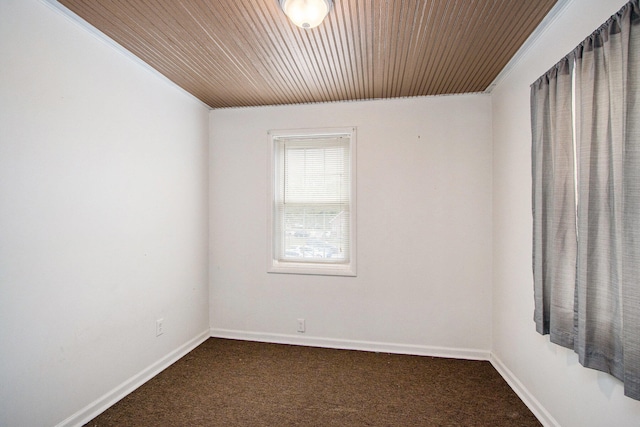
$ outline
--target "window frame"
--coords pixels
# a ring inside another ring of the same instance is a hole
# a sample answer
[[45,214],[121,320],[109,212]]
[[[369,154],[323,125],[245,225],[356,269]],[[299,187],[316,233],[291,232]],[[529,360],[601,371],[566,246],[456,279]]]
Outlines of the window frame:
[[[267,273],[274,273],[339,276],[356,276],[356,211],[356,152],[357,140],[355,127],[342,127],[338,128],[319,128],[284,130],[268,130],[269,151],[268,174],[269,195],[268,199],[267,246]],[[276,198],[278,193],[276,186],[278,182],[276,176],[278,163],[276,158],[278,151],[276,145],[281,138],[301,138],[308,139],[328,137],[333,138],[339,135],[349,136],[349,156],[350,178],[349,189],[350,193],[349,202],[349,229],[348,262],[340,263],[315,262],[311,259],[302,261],[292,261],[280,260],[276,255],[276,245],[283,237],[276,234],[276,226],[275,222],[278,218],[275,212],[277,204]]]

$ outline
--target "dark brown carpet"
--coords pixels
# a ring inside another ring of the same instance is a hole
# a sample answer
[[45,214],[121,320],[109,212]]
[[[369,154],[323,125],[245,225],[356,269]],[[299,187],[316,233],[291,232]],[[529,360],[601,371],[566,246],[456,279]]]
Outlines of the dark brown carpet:
[[85,426],[391,426],[537,426],[541,425],[489,362],[460,360],[260,343],[211,338],[174,364],[90,422]]

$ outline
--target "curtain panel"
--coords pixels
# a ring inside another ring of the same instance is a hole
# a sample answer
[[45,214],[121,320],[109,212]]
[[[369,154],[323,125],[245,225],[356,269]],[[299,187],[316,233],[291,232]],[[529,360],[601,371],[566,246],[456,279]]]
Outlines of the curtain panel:
[[637,0],[628,3],[551,70],[531,86],[533,209],[533,262],[536,329],[543,334],[549,334],[552,342],[575,350],[582,365],[608,373],[623,381],[626,395],[640,401],[640,68],[640,9]]
[[572,111],[572,62],[567,56],[531,86],[532,133],[533,139],[532,147],[533,211],[534,227],[533,240],[534,282],[536,303],[534,316],[538,333],[549,334],[552,342],[568,347],[573,347],[574,291],[576,258],[577,250],[574,182],[574,157]]

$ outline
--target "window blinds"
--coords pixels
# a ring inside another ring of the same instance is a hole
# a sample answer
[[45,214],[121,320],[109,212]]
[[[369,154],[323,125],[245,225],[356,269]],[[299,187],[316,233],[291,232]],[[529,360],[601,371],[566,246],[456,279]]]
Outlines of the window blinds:
[[349,135],[328,135],[304,138],[294,137],[279,137],[275,139],[276,158],[275,228],[275,255],[280,260],[296,262],[333,263],[349,263],[349,224],[351,193],[350,158]]

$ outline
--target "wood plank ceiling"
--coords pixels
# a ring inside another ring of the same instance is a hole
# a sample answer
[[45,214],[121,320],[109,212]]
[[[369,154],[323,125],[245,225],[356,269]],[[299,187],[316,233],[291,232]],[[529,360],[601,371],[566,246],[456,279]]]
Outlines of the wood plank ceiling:
[[315,29],[305,30],[292,25],[274,0],[58,0],[63,5],[212,108],[289,104],[484,92],[558,0],[335,0],[331,11],[323,23]]

